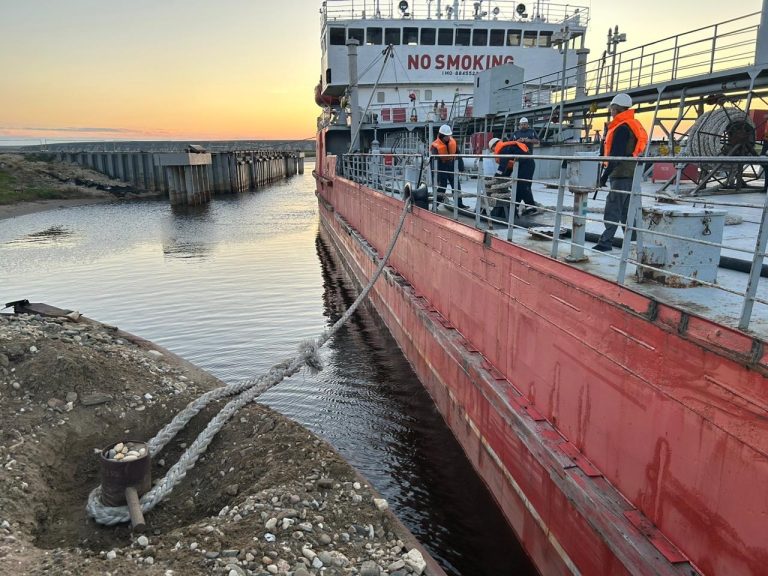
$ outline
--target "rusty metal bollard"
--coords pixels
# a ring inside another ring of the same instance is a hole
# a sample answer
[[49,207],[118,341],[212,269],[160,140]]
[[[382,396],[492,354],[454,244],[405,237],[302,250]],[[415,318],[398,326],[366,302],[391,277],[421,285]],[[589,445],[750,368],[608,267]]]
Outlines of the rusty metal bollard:
[[[101,501],[106,506],[117,506],[128,505],[133,530],[137,532],[144,532],[146,525],[138,498],[151,489],[151,460],[147,443],[128,440],[112,444],[100,452],[101,476]],[[143,449],[143,455],[133,458],[114,459],[110,457],[110,451],[114,450],[121,445],[128,446],[137,452]]]

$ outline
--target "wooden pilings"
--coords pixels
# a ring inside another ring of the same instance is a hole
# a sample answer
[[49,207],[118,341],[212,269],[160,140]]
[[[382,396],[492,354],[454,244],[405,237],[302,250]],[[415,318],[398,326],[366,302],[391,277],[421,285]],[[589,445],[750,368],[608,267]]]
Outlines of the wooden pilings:
[[280,179],[304,173],[304,153],[255,150],[206,153],[194,152],[160,153],[132,152],[62,152],[57,155],[59,160],[82,165],[128,183],[139,189],[167,193],[172,204],[196,204],[208,202],[213,194],[223,194],[253,190]]

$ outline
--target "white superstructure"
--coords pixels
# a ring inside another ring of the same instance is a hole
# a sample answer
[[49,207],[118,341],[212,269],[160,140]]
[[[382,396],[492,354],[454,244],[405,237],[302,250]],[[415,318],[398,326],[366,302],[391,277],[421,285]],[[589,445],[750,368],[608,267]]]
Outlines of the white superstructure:
[[[499,65],[512,63],[524,69],[526,80],[562,70],[564,62],[568,67],[576,65],[575,47],[578,42],[582,48],[589,15],[588,7],[540,2],[528,5],[507,0],[470,2],[430,0],[418,2],[326,0],[321,7],[321,42],[322,52],[321,95],[325,97],[343,97],[349,85],[347,43],[352,40],[358,41],[357,56],[359,100],[362,107],[371,102],[369,110],[375,114],[379,123],[438,120],[457,115],[471,115],[471,110],[451,110],[460,95],[471,94],[477,73]],[[392,47],[391,56],[385,66],[383,53],[388,46]],[[563,38],[570,41],[566,56],[562,54]]]

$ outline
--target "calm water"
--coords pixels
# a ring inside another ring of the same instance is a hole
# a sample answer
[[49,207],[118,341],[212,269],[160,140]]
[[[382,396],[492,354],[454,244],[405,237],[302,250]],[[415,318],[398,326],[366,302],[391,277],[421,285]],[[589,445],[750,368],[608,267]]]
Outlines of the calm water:
[[[306,174],[250,194],[216,200],[203,208],[174,210],[164,201],[87,206],[0,220],[0,303],[25,298],[79,311],[92,318],[115,325],[164,346],[229,383],[256,376],[281,359],[293,355],[300,340],[315,337],[353,301],[356,295],[331,249],[318,237],[319,223],[310,168]],[[396,513],[452,575],[491,576],[535,573],[481,482],[477,478],[393,339],[369,310],[362,310],[321,352],[327,368],[315,377],[304,371],[262,396],[262,401],[329,440],[389,500]]]

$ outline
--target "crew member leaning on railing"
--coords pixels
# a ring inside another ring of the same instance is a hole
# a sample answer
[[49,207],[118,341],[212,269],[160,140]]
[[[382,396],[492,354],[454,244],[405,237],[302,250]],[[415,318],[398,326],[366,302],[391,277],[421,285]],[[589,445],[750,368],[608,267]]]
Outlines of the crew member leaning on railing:
[[[636,162],[613,160],[606,164],[600,180],[600,187],[605,187],[610,177],[610,189],[606,201],[604,216],[605,229],[598,242],[592,249],[604,252],[612,250],[612,241],[618,228],[617,221],[625,226],[627,220],[633,176]],[[631,97],[624,93],[618,93],[611,102],[609,108],[613,118],[609,125],[607,134],[601,149],[601,155],[616,157],[638,156],[644,153],[648,138],[647,133],[641,124],[634,117]]]
[[[488,144],[492,154],[499,156],[496,160],[498,166],[490,192],[492,196],[500,197],[501,192],[505,197],[509,188],[502,185],[509,184],[508,180],[512,173],[515,159],[503,155],[531,155],[529,147],[524,143],[516,141],[503,141],[498,138],[492,138]],[[521,207],[521,201],[525,203],[525,207],[522,211],[522,215],[534,214],[538,212],[531,189],[531,181],[535,168],[534,159],[520,159],[516,189],[516,209],[519,215]],[[506,207],[497,202],[491,214],[494,217],[506,218]]]
[[435,157],[433,165],[433,181],[435,185],[435,191],[437,202],[442,203],[445,199],[445,192],[449,183],[453,192],[459,192],[458,208],[463,209],[469,209],[462,201],[460,194],[461,188],[459,178],[455,177],[455,165],[458,161],[458,172],[464,171],[463,160],[457,155],[458,147],[456,142],[452,137],[452,129],[447,123],[440,127],[437,138],[433,141],[430,147],[430,153],[439,156]]

